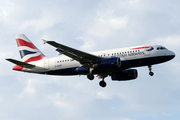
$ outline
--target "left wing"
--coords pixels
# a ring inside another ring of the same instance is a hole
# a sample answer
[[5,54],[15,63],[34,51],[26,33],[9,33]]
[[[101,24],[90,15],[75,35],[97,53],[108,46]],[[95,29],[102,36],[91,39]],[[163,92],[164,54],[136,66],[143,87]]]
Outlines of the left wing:
[[79,61],[86,69],[85,65],[93,63],[101,59],[102,59],[102,58],[92,54],[81,51],[67,46],[57,43],[53,41],[49,41],[43,40],[44,42],[49,44],[57,48],[56,51],[57,51],[61,54],[63,54],[73,59]]

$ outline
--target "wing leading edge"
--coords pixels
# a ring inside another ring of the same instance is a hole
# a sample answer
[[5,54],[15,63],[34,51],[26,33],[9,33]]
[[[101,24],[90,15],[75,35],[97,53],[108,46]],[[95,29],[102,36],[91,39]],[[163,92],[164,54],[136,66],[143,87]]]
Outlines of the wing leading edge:
[[[57,51],[61,54],[63,54],[79,62],[86,68],[87,68],[87,64],[90,64],[96,62],[101,59],[103,59],[95,55],[81,51],[67,46],[63,45],[59,43],[57,43],[54,41],[49,41],[43,40],[44,42],[49,44],[57,48],[56,51]],[[89,67],[90,69],[90,66]]]

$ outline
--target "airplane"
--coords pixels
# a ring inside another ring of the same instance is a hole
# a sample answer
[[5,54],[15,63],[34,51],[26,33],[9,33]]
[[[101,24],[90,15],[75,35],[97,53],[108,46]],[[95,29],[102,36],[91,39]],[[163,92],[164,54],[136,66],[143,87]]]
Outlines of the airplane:
[[7,60],[17,65],[13,66],[13,70],[26,72],[33,73],[49,75],[63,75],[67,76],[72,75],[86,75],[89,80],[93,80],[96,74],[98,78],[103,79],[98,83],[102,87],[106,87],[107,84],[104,80],[106,77],[111,76],[112,81],[122,81],[133,80],[138,77],[138,70],[133,68],[135,67],[148,66],[149,70],[149,75],[152,76],[155,74],[152,71],[152,65],[158,64],[169,61],[175,57],[175,53],[160,45],[145,45],[125,48],[108,50],[96,52],[89,53],[69,47],[59,43],[52,41],[42,40],[46,43],[56,48],[56,51],[59,52],[59,55],[64,55],[62,56],[51,58],[46,57],[24,34],[19,34],[15,36],[16,40],[19,50],[22,61],[15,60],[10,58],[5,60]]

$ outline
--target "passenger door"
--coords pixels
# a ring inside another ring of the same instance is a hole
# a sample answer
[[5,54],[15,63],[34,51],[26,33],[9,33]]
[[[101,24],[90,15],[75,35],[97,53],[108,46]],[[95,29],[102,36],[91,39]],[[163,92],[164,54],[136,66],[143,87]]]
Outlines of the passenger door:
[[44,63],[44,69],[50,69],[49,65],[49,61],[50,59],[49,58],[45,58]]

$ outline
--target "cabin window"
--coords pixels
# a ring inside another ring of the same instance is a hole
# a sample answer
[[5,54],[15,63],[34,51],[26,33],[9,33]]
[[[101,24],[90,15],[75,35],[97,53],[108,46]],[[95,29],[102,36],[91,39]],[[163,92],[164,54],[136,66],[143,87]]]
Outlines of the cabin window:
[[59,63],[59,61],[56,62]]
[[61,61],[64,62],[64,60]]

